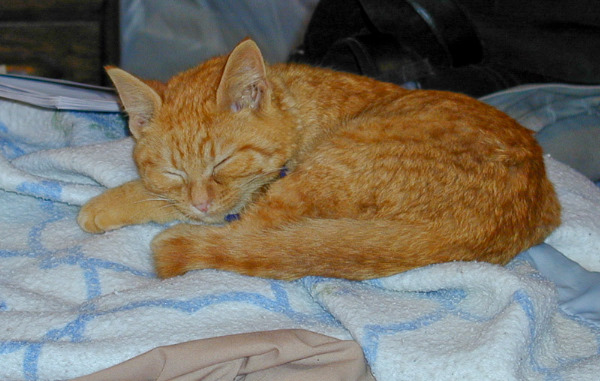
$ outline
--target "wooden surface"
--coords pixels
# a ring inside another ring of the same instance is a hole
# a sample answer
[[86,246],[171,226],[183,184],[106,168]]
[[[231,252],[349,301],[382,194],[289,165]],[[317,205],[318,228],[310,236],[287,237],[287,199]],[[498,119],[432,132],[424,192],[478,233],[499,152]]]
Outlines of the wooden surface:
[[93,84],[107,84],[107,79],[103,71],[103,66],[109,64],[118,64],[119,57],[118,0],[1,0],[0,5],[0,65],[6,65],[15,72],[24,72],[34,75],[71,80]]

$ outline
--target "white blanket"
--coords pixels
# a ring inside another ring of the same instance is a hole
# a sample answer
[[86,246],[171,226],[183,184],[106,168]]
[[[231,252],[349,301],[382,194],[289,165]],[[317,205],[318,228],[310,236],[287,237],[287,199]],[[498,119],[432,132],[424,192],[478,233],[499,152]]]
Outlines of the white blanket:
[[[34,380],[65,379],[91,373],[132,357],[157,346],[228,334],[287,328],[301,328],[343,339],[355,339],[361,346],[377,380],[531,380],[554,379],[595,380],[600,372],[600,328],[590,320],[567,314],[559,307],[556,288],[525,261],[518,258],[505,268],[484,263],[450,263],[430,266],[383,279],[361,282],[309,277],[295,282],[272,281],[213,270],[198,271],[164,281],[154,278],[149,249],[150,239],[164,227],[152,224],[128,227],[97,236],[82,232],[74,222],[80,205],[109,186],[114,186],[137,176],[130,156],[133,142],[124,135],[124,123],[118,114],[93,114],[47,111],[0,100],[0,380]],[[548,170],[564,208],[563,224],[546,242],[589,270],[600,271],[600,190],[579,174],[548,157]]]

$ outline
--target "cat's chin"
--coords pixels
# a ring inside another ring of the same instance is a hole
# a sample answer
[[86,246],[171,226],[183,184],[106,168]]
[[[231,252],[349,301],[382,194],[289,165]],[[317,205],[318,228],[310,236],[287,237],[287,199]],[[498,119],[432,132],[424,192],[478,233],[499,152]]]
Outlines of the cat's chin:
[[189,212],[185,213],[185,214],[188,219],[188,223],[192,224],[203,225],[209,224],[211,225],[220,224],[224,224],[227,222],[227,218],[230,214],[217,213],[213,214],[201,214],[187,211]]
[[198,216],[197,215],[191,216],[188,214],[187,216],[189,220],[188,223],[200,225],[209,224],[223,224],[227,221],[225,221],[225,216],[222,215]]
[[210,210],[206,212],[200,211],[191,205],[182,203],[176,206],[187,219],[189,223],[219,225],[228,223],[238,219],[240,213],[243,208],[239,204],[229,208],[224,208],[220,207],[215,210]]

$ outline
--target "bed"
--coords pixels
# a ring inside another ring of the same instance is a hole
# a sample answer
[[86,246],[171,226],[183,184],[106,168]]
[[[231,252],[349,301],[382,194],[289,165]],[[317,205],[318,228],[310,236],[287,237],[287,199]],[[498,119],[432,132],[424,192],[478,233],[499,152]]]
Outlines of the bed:
[[[571,151],[562,146],[562,162],[546,154],[547,171],[563,205],[563,223],[544,243],[521,254],[505,267],[475,262],[455,262],[430,266],[385,278],[359,282],[313,277],[288,282],[249,277],[213,270],[201,270],[163,281],[155,278],[149,248],[150,239],[165,227],[154,224],[127,227],[96,236],[80,230],[75,220],[80,206],[93,196],[137,176],[131,157],[132,143],[122,114],[48,110],[0,98],[0,380],[64,380],[104,371],[83,379],[135,379],[360,380],[593,380],[600,374],[600,187],[592,181],[600,169],[597,159],[600,119],[600,87],[524,86],[488,96],[483,100],[505,111],[537,132],[548,146],[567,136],[579,136],[581,146]],[[569,153],[588,156],[569,163]]]

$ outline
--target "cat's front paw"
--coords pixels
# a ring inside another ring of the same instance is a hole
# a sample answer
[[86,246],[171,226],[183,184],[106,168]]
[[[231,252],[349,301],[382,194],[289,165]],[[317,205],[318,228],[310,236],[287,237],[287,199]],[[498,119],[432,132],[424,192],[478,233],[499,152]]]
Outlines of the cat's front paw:
[[115,205],[108,205],[101,196],[91,200],[81,208],[77,217],[77,221],[80,227],[85,231],[91,233],[102,233],[106,231],[116,229],[124,225],[119,219],[119,211],[115,209]]

